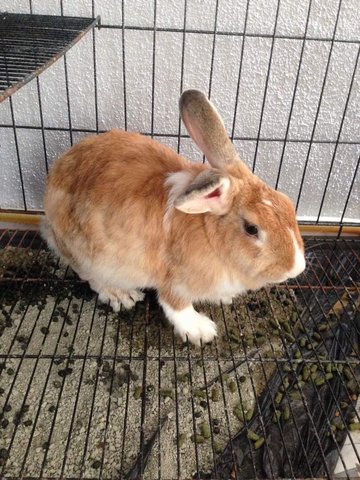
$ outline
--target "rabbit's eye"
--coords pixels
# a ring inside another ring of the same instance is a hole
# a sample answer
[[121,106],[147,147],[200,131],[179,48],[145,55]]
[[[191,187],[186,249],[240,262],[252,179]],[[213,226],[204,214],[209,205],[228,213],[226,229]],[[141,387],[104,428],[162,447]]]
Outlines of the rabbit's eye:
[[247,222],[245,222],[245,230],[247,234],[251,236],[258,237],[258,227],[255,225],[251,224]]

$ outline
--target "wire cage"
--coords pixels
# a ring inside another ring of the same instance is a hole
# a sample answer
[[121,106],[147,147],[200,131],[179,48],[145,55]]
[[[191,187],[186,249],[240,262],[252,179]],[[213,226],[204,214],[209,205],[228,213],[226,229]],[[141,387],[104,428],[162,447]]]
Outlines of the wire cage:
[[[29,85],[31,98],[39,112],[35,122],[27,121],[20,113],[27,106],[11,95],[3,104],[6,112],[1,117],[3,192],[0,196],[3,213],[40,213],[44,181],[52,162],[64,147],[52,139],[66,138],[65,145],[72,145],[82,136],[107,130],[106,113],[111,114],[111,101],[121,106],[117,126],[138,130],[169,145],[181,153],[199,158],[182,126],[177,113],[167,112],[171,100],[164,100],[158,81],[163,77],[169,91],[176,56],[176,96],[186,88],[201,86],[222,111],[216,94],[228,104],[224,120],[232,141],[241,148],[253,171],[294,199],[304,231],[308,225],[332,232],[334,236],[306,236],[307,270],[296,279],[234,299],[231,305],[199,305],[218,324],[218,338],[200,349],[180,341],[168,325],[152,291],[133,310],[114,313],[108,305],[102,305],[90,287],[49,251],[37,230],[0,229],[0,478],[109,479],[129,478],[160,479],[341,478],[360,477],[360,349],[360,243],[355,234],[360,223],[358,91],[360,34],[356,25],[356,1],[335,0],[322,8],[316,0],[260,2],[256,0],[199,2],[154,0],[150,2],[115,2],[110,15],[101,1],[92,0],[85,11],[72,11],[67,1],[60,0],[56,12],[42,11],[35,0],[29,0],[23,13],[34,15],[39,13],[90,17],[87,26],[101,13],[103,21],[79,43],[75,61],[69,60],[73,48],[60,60],[62,77],[54,75],[36,77]],[[91,112],[91,124],[82,124],[75,113],[74,76],[87,37],[90,58],[91,96],[84,99]],[[50,121],[45,83],[52,82],[64,93],[66,125]],[[101,43],[113,31],[120,42],[113,72],[104,71],[104,44],[108,49],[113,37]],[[316,94],[306,88],[307,55],[318,65]],[[145,53],[141,61],[149,66],[137,84],[138,69],[132,62],[133,45]],[[269,118],[275,97],[283,105],[271,131]],[[247,104],[256,121],[247,129],[249,118],[241,112],[248,95],[253,99]],[[29,163],[25,147],[36,142],[37,163]],[[294,133],[292,124],[308,114],[307,128]],[[105,100],[114,74],[121,89]],[[146,100],[145,122],[137,105],[139,91]],[[259,65],[249,60],[249,52],[261,58],[263,41],[267,51]],[[207,69],[202,73],[196,62],[206,52]],[[299,107],[310,95],[311,114]],[[289,52],[290,64],[278,62],[285,50]],[[170,50],[163,49],[173,36],[177,39]],[[167,114],[164,124],[159,123],[159,112]],[[253,26],[258,14],[265,24]],[[326,28],[320,21],[324,15],[330,21]],[[265,159],[271,154],[276,158],[270,165]],[[253,68],[254,81],[246,75]],[[303,19],[295,29],[297,15]],[[328,102],[337,93],[335,105]]]

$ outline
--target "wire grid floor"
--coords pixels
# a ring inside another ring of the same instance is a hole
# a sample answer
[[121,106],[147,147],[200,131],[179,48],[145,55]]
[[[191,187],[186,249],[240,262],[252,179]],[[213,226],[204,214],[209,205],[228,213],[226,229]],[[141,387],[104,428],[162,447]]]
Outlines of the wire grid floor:
[[[228,306],[202,306],[217,322],[220,334],[215,342],[201,349],[179,342],[165,321],[152,292],[135,309],[114,314],[107,306],[100,305],[86,283],[81,281],[46,250],[38,232],[4,230],[0,234],[0,477],[5,478],[140,478],[228,478],[331,477],[335,469],[347,478],[358,476],[355,465],[360,463],[359,437],[356,430],[360,420],[358,406],[360,357],[358,352],[360,279],[359,253],[360,241],[353,239],[308,239],[307,244],[308,267],[305,274],[289,283],[253,293]],[[346,323],[342,343],[339,335],[330,336],[340,322]],[[345,446],[352,455],[345,454]]]

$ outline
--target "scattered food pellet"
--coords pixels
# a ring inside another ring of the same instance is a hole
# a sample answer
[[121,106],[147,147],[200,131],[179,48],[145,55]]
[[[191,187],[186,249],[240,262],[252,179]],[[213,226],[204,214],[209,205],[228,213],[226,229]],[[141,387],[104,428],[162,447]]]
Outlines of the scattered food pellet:
[[160,396],[162,396],[164,398],[168,397],[172,399],[173,401],[174,397],[174,393],[173,390],[169,389],[160,389],[159,392]]
[[210,426],[206,423],[202,423],[200,428],[201,434],[205,439],[210,438],[211,434],[210,430]]
[[143,391],[143,390],[142,386],[136,386],[134,392],[133,397],[137,400],[141,398]]
[[92,468],[97,469],[99,469],[101,466],[101,461],[97,460],[95,460],[92,464]]
[[220,390],[216,387],[214,387],[211,392],[211,400],[214,402],[218,402],[220,398]]
[[46,327],[41,327],[40,332],[41,330],[41,333],[45,335],[49,333],[49,329]]
[[3,448],[0,448],[0,459],[5,460],[7,460],[9,456],[7,449]]
[[1,426],[3,429],[7,428],[7,427],[9,424],[9,420],[7,419],[3,419],[1,422]]
[[237,389],[236,386],[236,384],[234,380],[231,380],[228,384],[229,389],[231,393],[235,393]]
[[178,444],[180,448],[185,445],[186,440],[186,436],[183,432],[182,434],[179,434],[178,439]]
[[258,440],[259,440],[259,435],[254,432],[255,431],[249,430],[247,432],[247,438],[255,442]]
[[264,443],[265,442],[265,438],[263,437],[261,437],[255,442],[254,447],[255,449],[259,449]]

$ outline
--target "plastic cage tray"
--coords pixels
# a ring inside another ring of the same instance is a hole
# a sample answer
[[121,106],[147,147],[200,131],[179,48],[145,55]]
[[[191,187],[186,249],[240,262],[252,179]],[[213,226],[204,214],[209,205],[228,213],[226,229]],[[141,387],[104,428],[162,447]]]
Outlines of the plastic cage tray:
[[51,65],[76,43],[99,21],[99,17],[95,18],[38,15],[20,14],[0,13],[0,102],[8,97]]
[[0,478],[5,479],[61,478],[66,479],[226,479],[313,478],[358,477],[357,466],[360,462],[359,419],[360,367],[359,345],[360,325],[360,241],[355,239],[307,239],[307,269],[300,277],[283,284],[253,292],[233,300],[232,305],[206,305],[198,306],[217,322],[218,336],[215,341],[201,349],[181,342],[165,320],[152,291],[133,309],[115,313],[106,305],[102,305],[89,287],[47,250],[38,232],[5,231],[0,232]]

